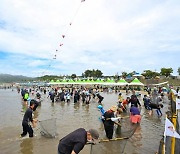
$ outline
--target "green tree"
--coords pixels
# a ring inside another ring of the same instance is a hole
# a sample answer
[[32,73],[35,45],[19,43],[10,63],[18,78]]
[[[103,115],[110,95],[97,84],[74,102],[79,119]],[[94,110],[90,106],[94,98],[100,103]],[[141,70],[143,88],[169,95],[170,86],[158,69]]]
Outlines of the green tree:
[[93,77],[101,78],[103,74],[100,70],[97,69],[95,72],[95,76]]
[[160,74],[165,76],[168,77],[169,77],[172,72],[173,74],[173,69],[171,68],[161,68],[161,70]]
[[179,67],[177,73],[178,71],[179,76],[180,74],[180,67]]
[[78,76],[76,74],[72,74],[71,77],[73,79],[74,79]]
[[85,73],[82,73],[82,77],[84,78],[85,77]]
[[87,79],[87,77],[91,77],[92,73],[92,71],[90,70],[86,70],[84,73],[84,75]]
[[92,69],[94,70],[87,70],[83,73],[82,73],[86,78],[89,77],[93,77],[98,78],[102,77],[102,73],[103,74],[100,70],[97,69],[97,70]]
[[128,74],[127,72],[122,72],[122,75],[120,75],[124,78],[125,78],[129,75]]
[[150,70],[146,70],[141,74],[147,79],[155,78],[155,77],[160,75],[160,73],[153,71]]
[[119,74],[117,73],[113,76],[115,81],[118,81],[119,79]]

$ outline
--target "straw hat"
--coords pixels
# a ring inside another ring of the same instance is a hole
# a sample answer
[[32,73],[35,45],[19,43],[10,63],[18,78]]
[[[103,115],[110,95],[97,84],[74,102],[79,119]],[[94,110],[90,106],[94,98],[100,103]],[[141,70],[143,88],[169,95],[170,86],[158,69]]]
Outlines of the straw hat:
[[114,111],[113,112],[117,111],[117,107],[115,106],[111,106],[110,110]]

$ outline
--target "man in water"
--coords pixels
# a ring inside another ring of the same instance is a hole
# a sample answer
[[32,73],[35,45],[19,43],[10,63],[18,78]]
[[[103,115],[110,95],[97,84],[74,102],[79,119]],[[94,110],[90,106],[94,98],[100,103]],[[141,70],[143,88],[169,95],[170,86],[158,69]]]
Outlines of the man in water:
[[161,108],[163,108],[163,104],[158,104],[150,103],[149,106],[150,110],[149,115],[152,115],[153,111],[153,109],[157,109],[156,110],[158,116],[162,116]]
[[130,104],[131,102],[131,106],[135,106],[136,107],[141,106],[141,105],[138,98],[137,97],[135,93],[135,91],[131,92],[133,93],[131,96],[130,100],[129,101]]
[[78,154],[84,147],[84,146],[87,142],[88,141],[93,143],[93,142],[99,138],[99,134],[97,130],[93,129],[91,129],[88,131],[87,132],[84,128],[80,128],[72,132],[63,138],[59,141],[58,150],[58,154]]
[[23,122],[22,120],[23,134],[22,132],[21,137],[23,137],[27,135],[27,133],[29,133],[29,137],[33,137],[33,130],[30,124],[30,121],[33,125],[33,127],[35,127],[35,123],[38,121],[32,118],[32,113],[35,106],[35,103],[32,99],[30,102],[30,106],[26,111],[24,115]]

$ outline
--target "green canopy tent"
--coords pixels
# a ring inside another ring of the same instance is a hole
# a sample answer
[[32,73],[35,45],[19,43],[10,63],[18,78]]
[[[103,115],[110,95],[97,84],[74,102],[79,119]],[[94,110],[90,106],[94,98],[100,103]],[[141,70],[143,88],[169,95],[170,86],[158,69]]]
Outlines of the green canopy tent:
[[114,80],[110,79],[106,79],[108,80],[102,84],[105,85],[116,85],[117,84]]
[[80,85],[85,83],[85,80],[81,81],[83,80],[77,79],[74,84]]
[[53,80],[52,80],[47,84],[52,85],[58,84]]
[[58,83],[60,84],[64,84],[65,85],[69,84],[67,80],[65,79],[64,79],[60,82]]
[[68,84],[75,84],[75,81],[72,79],[71,78],[68,82]]
[[103,84],[104,82],[104,80],[102,79],[96,79],[98,80],[94,81],[94,84]]
[[130,84],[122,78],[117,82],[118,87],[119,86],[124,86]]
[[60,83],[60,80],[56,80],[55,84],[56,83]]
[[134,78],[134,80],[130,83],[129,84],[129,85],[136,86],[143,86],[145,85],[136,78]]

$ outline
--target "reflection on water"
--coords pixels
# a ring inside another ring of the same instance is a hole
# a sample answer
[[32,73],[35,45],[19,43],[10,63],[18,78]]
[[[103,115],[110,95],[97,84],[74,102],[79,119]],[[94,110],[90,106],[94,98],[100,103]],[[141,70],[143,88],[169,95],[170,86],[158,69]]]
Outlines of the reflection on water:
[[21,154],[27,154],[28,151],[28,154],[33,154],[33,140],[30,138],[27,139],[23,139],[21,143],[20,144],[20,150]]
[[[21,96],[16,91],[6,90],[0,90],[0,125],[0,149],[1,153],[7,153],[19,154],[20,152],[23,154],[37,154],[41,153],[46,154],[57,154],[57,147],[59,140],[67,134],[73,131],[78,128],[82,127],[86,129],[94,128],[98,130],[100,134],[100,138],[105,138],[105,134],[103,125],[99,118],[101,114],[100,113],[97,108],[97,100],[92,99],[90,104],[88,105],[81,102],[74,104],[72,100],[70,103],[64,102],[57,102],[53,103],[48,99],[46,95],[42,95],[43,102],[41,104],[34,113],[34,116],[40,120],[55,118],[57,119],[57,129],[58,137],[54,139],[48,139],[41,136],[40,133],[39,126],[34,130],[36,137],[32,139],[26,139],[20,140],[18,138],[22,131],[22,127],[21,125],[24,112],[22,113],[22,109],[25,110],[24,106],[22,104]],[[164,129],[164,117],[158,118],[155,114],[151,116],[148,115],[143,106],[141,110],[142,118],[142,122],[138,127],[135,133],[129,140],[123,141],[116,141],[102,144],[92,147],[94,152],[90,154],[105,154],[99,149],[105,149],[107,154],[114,154],[120,152],[121,150],[128,154],[132,153],[143,154],[151,154],[156,152],[158,148],[159,142],[162,136]],[[111,105],[115,105],[117,101],[118,95],[113,93],[111,94],[101,93],[104,98],[103,103],[105,110],[109,109]],[[91,150],[91,146],[87,145],[80,154],[89,154]],[[116,133],[114,133],[114,136],[121,136],[125,134],[117,127]],[[126,128],[130,127],[129,125],[125,125],[122,127]],[[125,121],[130,119],[126,118]],[[35,96],[31,96],[32,99]],[[162,112],[164,113],[164,109]],[[142,98],[141,101],[142,104]]]

